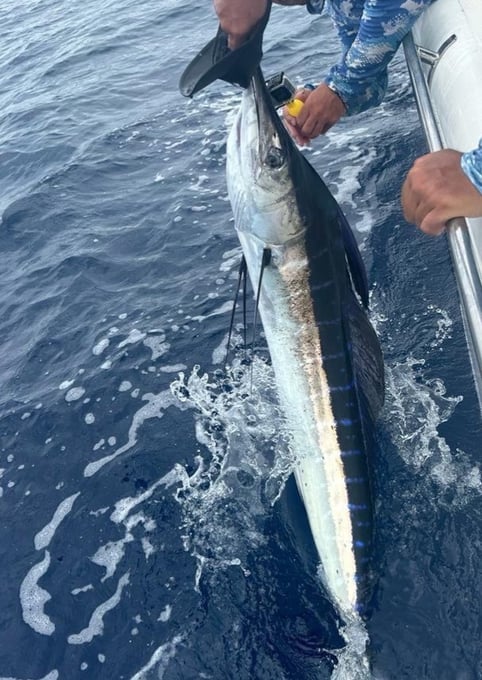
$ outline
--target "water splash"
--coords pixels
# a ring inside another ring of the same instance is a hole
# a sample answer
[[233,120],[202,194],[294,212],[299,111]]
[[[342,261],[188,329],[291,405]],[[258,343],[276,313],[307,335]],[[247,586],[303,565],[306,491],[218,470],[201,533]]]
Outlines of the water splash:
[[332,673],[332,680],[370,680],[372,677],[370,666],[367,654],[367,646],[369,642],[368,634],[365,626],[361,618],[354,614],[352,617],[347,617],[345,623],[340,627],[339,631],[346,643],[345,647],[333,652],[337,658],[338,662]]
[[186,470],[181,486],[175,494],[183,510],[183,538],[185,546],[198,561],[196,587],[207,572],[234,565],[246,570],[247,555],[257,546],[264,544],[263,526],[271,505],[276,501],[293,469],[294,462],[288,444],[273,385],[274,377],[271,367],[256,357],[250,367],[238,360],[224,373],[219,371],[213,376],[201,374],[199,366],[195,366],[190,376],[182,375],[171,384],[172,393],[181,403],[194,411],[196,439],[200,445],[194,470]]
[[[480,467],[474,464],[466,453],[459,449],[452,450],[446,440],[439,432],[439,427],[450,420],[463,396],[449,396],[441,378],[427,378],[424,373],[425,360],[409,356],[402,361],[386,362],[385,369],[386,393],[385,405],[381,418],[381,426],[385,428],[398,453],[408,468],[418,475],[425,486],[425,495],[430,493],[426,480],[430,480],[436,490],[431,499],[435,505],[443,502],[446,497],[453,506],[464,507],[473,497],[482,494],[482,480]],[[446,310],[430,304],[423,314],[434,326],[430,347],[441,351],[446,340],[451,338],[453,322]],[[376,299],[372,299],[372,322],[377,333],[386,339],[390,353],[392,343],[391,336],[387,329],[389,318],[380,311]]]
[[422,371],[425,361],[409,357],[404,361],[386,367],[387,396],[384,421],[391,437],[406,465],[418,473],[428,477],[438,488],[439,492],[445,490],[455,491],[454,504],[464,505],[471,499],[474,493],[478,495],[482,492],[481,472],[479,467],[471,463],[469,457],[459,449],[452,451],[444,437],[441,436],[438,429],[441,424],[447,422],[462,399],[460,396],[448,396],[442,380],[436,379],[423,381]]

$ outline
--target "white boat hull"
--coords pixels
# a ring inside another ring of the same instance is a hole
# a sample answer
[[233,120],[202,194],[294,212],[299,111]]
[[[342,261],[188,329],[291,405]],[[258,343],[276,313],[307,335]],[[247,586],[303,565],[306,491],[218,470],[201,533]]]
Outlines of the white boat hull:
[[[482,0],[436,0],[421,16],[414,26],[413,34],[416,50],[412,50],[408,39],[405,43],[405,50],[420,113],[431,149],[451,148],[464,152],[476,148],[482,135]],[[449,241],[460,294],[462,309],[479,400],[482,406],[482,217],[455,224],[449,231]],[[425,79],[421,78],[417,71],[421,66]]]

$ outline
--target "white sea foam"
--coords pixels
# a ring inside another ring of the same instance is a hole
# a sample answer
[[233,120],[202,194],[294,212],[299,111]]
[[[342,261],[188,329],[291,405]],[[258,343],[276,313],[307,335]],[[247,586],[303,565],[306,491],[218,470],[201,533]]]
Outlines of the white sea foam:
[[170,618],[172,613],[172,609],[171,605],[168,604],[160,614],[157,620],[163,622],[167,622]]
[[120,579],[118,583],[117,588],[114,595],[95,609],[89,621],[89,625],[77,634],[73,634],[68,637],[68,644],[78,645],[87,643],[92,641],[94,637],[102,635],[104,630],[104,623],[103,619],[106,613],[115,608],[119,603],[121,599],[123,589],[129,582],[129,572],[126,572]]
[[173,397],[169,390],[167,390],[156,395],[149,393],[143,396],[143,400],[148,402],[144,406],[135,413],[133,419],[128,435],[128,441],[122,446],[117,449],[111,454],[87,465],[84,471],[84,476],[89,477],[93,475],[105,465],[130,449],[134,446],[137,440],[137,433],[142,424],[147,420],[151,418],[162,418],[166,409],[174,402]]
[[36,535],[34,539],[35,550],[41,550],[47,547],[50,543],[58,527],[65,517],[71,512],[74,502],[80,494],[79,492],[63,500],[59,505],[55,511],[51,521],[40,531]]
[[152,544],[147,537],[142,537],[141,542],[144,553],[146,560],[154,553],[156,549],[155,548]]
[[[354,197],[362,188],[360,179],[367,166],[373,163],[376,158],[376,150],[374,146],[368,146],[362,141],[370,132],[366,127],[360,126],[354,130],[352,126],[347,132],[342,128],[337,128],[335,132],[328,134],[325,140],[325,150],[334,149],[333,153],[339,155],[340,149],[343,149],[343,156],[348,162],[344,163],[336,182],[329,182],[333,195],[342,206],[349,206],[354,215],[349,217],[351,225],[358,233],[366,233],[371,230],[374,219],[372,207],[370,201],[373,200],[373,209],[377,206],[377,218],[379,214],[380,208],[366,186],[364,188],[363,195]],[[361,140],[357,145],[352,142],[354,138]]]
[[98,549],[94,555],[90,558],[92,562],[99,566],[104,567],[106,571],[105,575],[101,579],[101,583],[112,577],[125,554],[125,544],[134,541],[134,537],[128,532],[123,539],[113,542],[109,542]]
[[130,344],[134,344],[141,341],[145,339],[147,334],[137,329],[133,329],[125,340],[118,344],[118,348],[123,348]]
[[[143,525],[145,532],[153,532],[156,528],[156,523],[152,518],[148,517],[141,511],[133,515],[122,515],[122,522],[125,527],[125,534],[123,538],[117,541],[112,541],[100,547],[90,559],[94,563],[105,568],[106,572],[100,581],[103,582],[113,576],[118,566],[124,557],[127,544],[135,541],[132,530],[139,525]],[[146,559],[155,551],[154,547],[146,537],[142,537],[141,542]]]
[[86,585],[86,586],[73,589],[70,593],[75,596],[89,591],[94,589],[93,585],[91,584]]
[[52,635],[55,629],[55,625],[44,611],[45,604],[51,599],[51,595],[44,589],[38,585],[39,579],[46,574],[50,565],[50,554],[46,550],[44,558],[41,562],[32,567],[25,577],[20,587],[20,600],[22,611],[22,616],[25,623],[38,633],[45,635]]
[[183,468],[180,466],[176,466],[173,469],[154,483],[143,493],[135,497],[127,497],[116,502],[114,510],[110,517],[113,522],[118,524],[125,522],[128,516],[134,508],[151,498],[155,491],[162,486],[167,488],[180,481],[183,477]]
[[166,671],[170,661],[176,655],[177,647],[183,640],[183,635],[176,635],[172,640],[160,646],[154,653],[148,663],[133,676],[132,676],[131,680],[148,680],[150,671],[156,668],[157,676],[158,680],[162,680]]
[[151,360],[156,361],[160,357],[167,353],[170,348],[170,344],[165,341],[165,335],[158,336],[147,336],[143,342],[144,346],[148,347],[151,351]]
[[174,364],[172,365],[168,365],[160,366],[158,370],[161,372],[166,373],[178,373],[182,371],[185,371],[187,367],[183,364]]
[[107,338],[103,338],[93,347],[92,352],[95,356],[100,356],[110,344],[110,340]]
[[82,397],[85,393],[85,389],[81,387],[75,387],[77,388],[72,388],[66,393],[65,398],[66,402],[71,402],[76,401],[82,398]]

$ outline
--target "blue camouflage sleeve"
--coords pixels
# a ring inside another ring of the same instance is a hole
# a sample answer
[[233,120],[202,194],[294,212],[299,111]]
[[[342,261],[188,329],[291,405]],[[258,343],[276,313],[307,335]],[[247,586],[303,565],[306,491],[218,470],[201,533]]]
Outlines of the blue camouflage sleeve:
[[[387,67],[403,39],[419,16],[434,0],[330,0],[329,10],[338,32],[342,45],[342,56],[340,62],[331,68],[324,80],[341,98],[346,106],[348,115],[352,115],[377,105],[382,101],[387,87]],[[323,0],[308,0],[307,8],[310,13],[320,13],[323,7]]]
[[461,164],[463,171],[478,190],[478,191],[482,193],[482,137],[477,148],[462,155]]

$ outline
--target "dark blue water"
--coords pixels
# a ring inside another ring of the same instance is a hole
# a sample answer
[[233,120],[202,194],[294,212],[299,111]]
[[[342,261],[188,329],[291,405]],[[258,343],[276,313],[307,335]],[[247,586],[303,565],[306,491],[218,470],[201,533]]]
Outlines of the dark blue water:
[[[340,623],[316,576],[316,559],[291,482],[292,462],[270,367],[259,357],[251,373],[235,358],[227,380],[219,374],[239,256],[224,180],[226,131],[240,94],[219,84],[189,103],[177,95],[177,78],[192,55],[216,30],[210,3],[63,1],[6,0],[0,9],[0,241],[1,245],[0,462],[0,677],[19,680],[251,678],[328,678],[340,657]],[[403,222],[398,198],[401,181],[413,159],[425,149],[401,56],[393,65],[390,91],[382,108],[344,122],[306,153],[344,207],[362,248],[372,287],[372,313],[386,356],[388,396],[379,427],[375,467],[377,546],[374,561],[378,577],[368,629],[375,678],[473,680],[482,677],[480,644],[481,428],[446,240],[431,240]],[[266,36],[265,72],[285,69],[294,79],[315,81],[335,58],[337,46],[327,18],[309,19],[301,9],[276,8]]]

